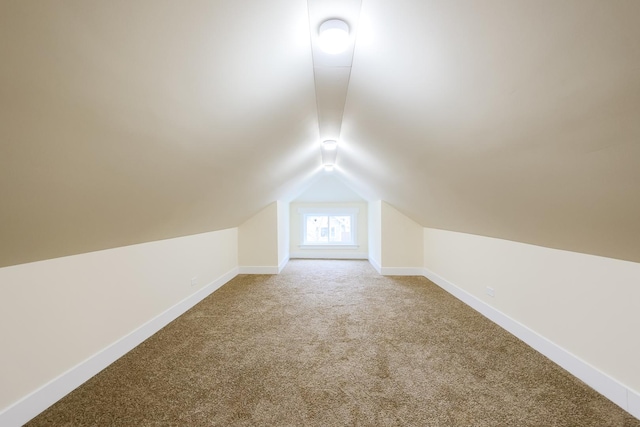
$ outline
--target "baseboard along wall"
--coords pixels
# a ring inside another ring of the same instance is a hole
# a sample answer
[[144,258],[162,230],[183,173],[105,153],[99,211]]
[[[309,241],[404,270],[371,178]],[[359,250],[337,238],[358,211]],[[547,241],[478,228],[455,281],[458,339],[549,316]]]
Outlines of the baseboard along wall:
[[374,259],[370,257],[368,259],[369,262],[376,271],[380,274],[382,274],[382,269],[378,262]]
[[424,276],[424,269],[421,267],[381,267],[379,273],[386,276]]
[[279,265],[278,268],[277,274],[279,274],[284,268],[289,261],[290,258],[288,254]]
[[279,266],[241,266],[237,268],[239,269],[239,274],[279,274]]
[[[10,427],[22,425],[40,413],[128,352],[239,274],[278,274],[286,264],[288,258],[279,266],[238,267],[233,269],[173,306],[106,348],[0,412],[0,425]],[[369,258],[369,262],[382,275],[419,275],[425,277],[523,341],[565,369],[635,417],[640,419],[640,393],[630,389],[557,345],[426,268],[381,268],[374,259]]]
[[640,419],[640,393],[629,389],[627,390],[628,396],[628,407],[627,411],[636,418]]
[[235,277],[239,273],[236,267],[176,304],[102,350],[59,376],[0,412],[0,426],[7,427],[21,426],[39,414],[53,404],[111,364],[201,301],[223,285]]
[[239,274],[268,274],[272,275],[279,274],[284,268],[289,261],[289,256],[287,256],[279,265],[275,266],[239,266],[238,268]]
[[640,394],[617,381],[541,335],[496,309],[428,269],[424,268],[422,275],[455,297],[471,307],[527,344],[554,362],[635,417],[640,419]]

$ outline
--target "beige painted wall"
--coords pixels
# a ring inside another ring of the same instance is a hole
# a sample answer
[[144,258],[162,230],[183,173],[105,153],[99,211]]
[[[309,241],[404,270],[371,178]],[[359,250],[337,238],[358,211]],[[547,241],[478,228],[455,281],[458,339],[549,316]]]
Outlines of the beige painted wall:
[[369,259],[376,269],[379,270],[381,265],[382,252],[381,243],[382,235],[381,212],[381,200],[373,201],[368,203],[368,217],[369,221],[368,234],[369,239],[368,254]]
[[283,266],[289,258],[290,253],[289,249],[290,229],[290,218],[289,203],[278,201],[277,204],[277,231],[278,237],[277,241],[278,249],[278,266],[283,268]]
[[[637,365],[640,358],[640,342],[637,338],[640,325],[640,264],[631,262],[553,249],[486,237],[426,228],[424,232],[424,265],[428,269],[529,328],[632,389],[640,390],[640,370]],[[485,292],[487,285],[495,290],[495,297],[491,298]]]
[[423,227],[418,224],[398,211],[386,202],[381,202],[381,264],[382,268],[417,268],[423,266]]
[[[208,284],[237,268],[237,228],[224,230],[13,266],[0,269],[0,407],[0,411],[123,337]],[[191,278],[198,276],[198,286],[191,286]]]
[[279,254],[278,251],[278,202],[273,202],[238,227],[238,253],[239,265],[242,267],[277,267]]
[[[291,256],[295,258],[329,258],[333,257],[338,258],[355,258],[366,259],[368,255],[368,206],[366,202],[339,202],[334,203],[310,202],[292,202],[290,205],[290,240],[289,240]],[[301,248],[302,238],[302,229],[303,227],[301,215],[298,210],[307,208],[332,209],[346,208],[351,209],[358,209],[356,237],[356,248],[329,247],[319,249]]]

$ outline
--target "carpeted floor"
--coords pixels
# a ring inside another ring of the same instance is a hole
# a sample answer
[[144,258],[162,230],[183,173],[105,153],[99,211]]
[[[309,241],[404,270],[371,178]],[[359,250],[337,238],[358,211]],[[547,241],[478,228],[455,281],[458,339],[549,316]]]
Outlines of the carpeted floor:
[[280,275],[239,275],[175,321],[30,422],[29,426],[554,426],[640,426],[640,422],[505,331],[422,277],[380,277],[366,261],[322,261],[292,260]]

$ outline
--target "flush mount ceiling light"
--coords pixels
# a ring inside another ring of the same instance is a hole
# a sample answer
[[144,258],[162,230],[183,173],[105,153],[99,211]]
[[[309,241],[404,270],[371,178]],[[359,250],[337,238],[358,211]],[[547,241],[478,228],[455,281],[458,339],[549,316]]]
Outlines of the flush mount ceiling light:
[[337,147],[337,141],[333,140],[326,140],[322,142],[322,144],[323,148],[327,150],[335,150]]
[[337,54],[346,50],[349,44],[349,27],[347,23],[339,19],[330,19],[325,21],[320,25],[319,32],[319,39],[318,39],[320,48],[325,52],[331,54]]

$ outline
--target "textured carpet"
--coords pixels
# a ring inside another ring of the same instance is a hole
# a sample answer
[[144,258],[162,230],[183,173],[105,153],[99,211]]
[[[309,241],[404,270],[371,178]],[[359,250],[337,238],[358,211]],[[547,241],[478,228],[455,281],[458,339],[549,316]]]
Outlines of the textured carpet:
[[532,349],[422,277],[381,277],[364,261],[317,261],[292,260],[280,275],[239,275],[219,290],[33,420],[28,426],[437,426],[640,426],[640,422]]

